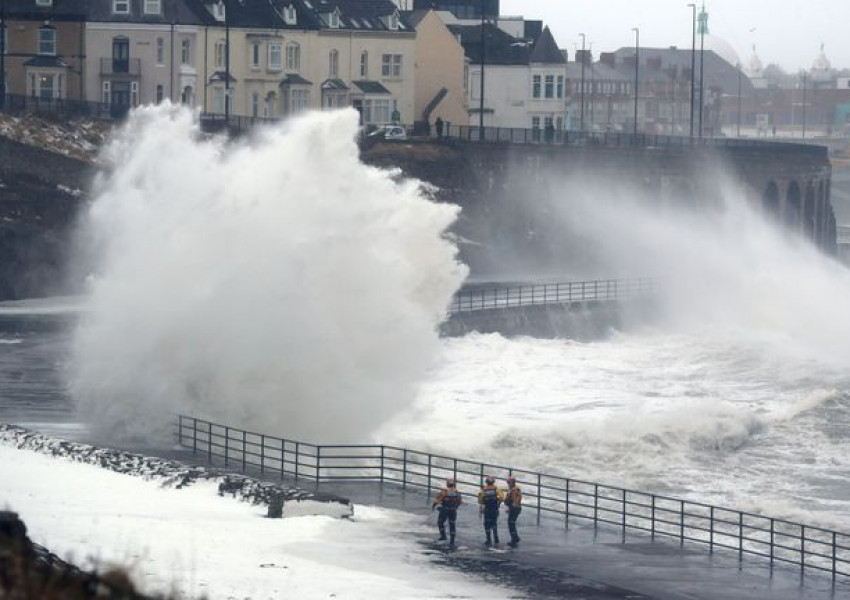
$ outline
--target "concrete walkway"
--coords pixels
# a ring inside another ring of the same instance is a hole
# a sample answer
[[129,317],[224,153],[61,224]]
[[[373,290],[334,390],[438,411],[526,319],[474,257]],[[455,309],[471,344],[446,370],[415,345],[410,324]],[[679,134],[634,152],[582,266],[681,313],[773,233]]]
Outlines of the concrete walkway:
[[433,525],[434,536],[423,539],[420,532],[407,532],[418,537],[424,552],[430,554],[435,562],[482,576],[486,579],[515,588],[520,597],[607,600],[642,599],[675,600],[812,600],[850,598],[850,581],[840,581],[833,586],[830,574],[808,571],[802,577],[798,566],[777,564],[771,569],[767,559],[746,556],[739,562],[737,553],[726,551],[710,553],[706,547],[691,543],[680,546],[677,541],[657,538],[654,542],[646,535],[629,533],[623,542],[621,530],[607,527],[595,530],[590,522],[574,521],[566,531],[562,521],[544,520],[538,527],[533,509],[525,512],[519,519],[520,547],[514,550],[505,544],[509,537],[504,516],[500,518],[501,548],[488,550],[483,544],[484,536],[474,498],[466,498],[467,503],[459,512],[457,550],[451,551],[442,543],[437,543],[436,515],[430,511],[430,499],[421,491],[403,491],[398,486],[356,483],[324,483],[319,486],[299,480],[301,488],[335,493],[349,498],[355,503],[398,509],[421,515],[423,522]]

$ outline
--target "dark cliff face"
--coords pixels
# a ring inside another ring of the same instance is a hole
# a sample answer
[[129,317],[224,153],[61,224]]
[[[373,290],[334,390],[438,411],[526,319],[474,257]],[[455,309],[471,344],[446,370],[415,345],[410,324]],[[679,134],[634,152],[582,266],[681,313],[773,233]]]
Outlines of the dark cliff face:
[[89,163],[0,137],[0,299],[4,300],[73,293],[76,286],[66,278],[66,267],[70,252],[72,229],[80,207],[84,204],[93,174],[93,168]]

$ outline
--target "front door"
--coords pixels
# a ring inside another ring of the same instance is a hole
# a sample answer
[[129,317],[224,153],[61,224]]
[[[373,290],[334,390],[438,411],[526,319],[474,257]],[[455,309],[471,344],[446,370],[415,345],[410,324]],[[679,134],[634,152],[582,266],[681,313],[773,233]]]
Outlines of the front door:
[[113,82],[111,96],[111,110],[112,116],[117,118],[122,117],[129,111],[130,105],[130,82]]

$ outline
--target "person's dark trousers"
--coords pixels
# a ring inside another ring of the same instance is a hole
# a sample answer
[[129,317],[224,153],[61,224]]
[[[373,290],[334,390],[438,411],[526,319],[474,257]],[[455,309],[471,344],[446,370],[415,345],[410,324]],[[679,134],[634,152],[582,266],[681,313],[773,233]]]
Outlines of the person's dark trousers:
[[511,539],[511,544],[515,545],[520,542],[520,538],[517,532],[516,523],[517,519],[521,512],[522,508],[520,507],[510,507],[508,514],[508,528],[510,533]]
[[486,538],[486,543],[488,544],[492,543],[499,544],[497,524],[499,514],[497,506],[493,508],[485,508],[484,515],[484,526]]
[[446,539],[445,530],[445,524],[448,519],[449,527],[450,541],[454,544],[456,533],[456,527],[457,511],[443,508],[439,508],[438,527],[440,534],[440,539],[442,540]]

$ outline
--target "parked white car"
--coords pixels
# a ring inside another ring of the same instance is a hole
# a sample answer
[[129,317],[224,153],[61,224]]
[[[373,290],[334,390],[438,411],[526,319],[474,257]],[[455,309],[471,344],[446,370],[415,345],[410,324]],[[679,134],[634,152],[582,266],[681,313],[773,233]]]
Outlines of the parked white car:
[[380,127],[368,135],[371,138],[377,138],[387,140],[406,140],[407,136],[404,127],[397,125],[386,125]]

